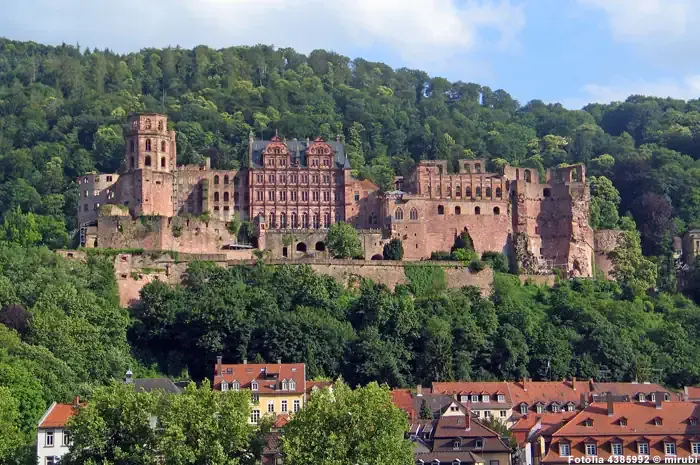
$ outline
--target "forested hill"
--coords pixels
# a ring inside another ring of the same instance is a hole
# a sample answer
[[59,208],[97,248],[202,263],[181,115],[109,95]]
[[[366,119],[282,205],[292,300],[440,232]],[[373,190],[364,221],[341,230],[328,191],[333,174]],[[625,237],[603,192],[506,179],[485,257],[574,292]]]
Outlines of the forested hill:
[[125,55],[64,45],[56,47],[2,39],[0,43],[0,205],[4,213],[19,206],[25,212],[34,212],[42,242],[58,247],[68,239],[61,222],[73,230],[77,193],[74,178],[91,170],[112,172],[118,169],[123,151],[122,133],[128,112],[165,111],[178,133],[179,162],[191,162],[204,155],[211,156],[216,167],[236,167],[245,161],[247,135],[251,129],[260,137],[269,136],[276,130],[285,137],[344,136],[354,169],[386,186],[393,174],[402,174],[419,159],[481,157],[500,163],[538,167],[580,162],[587,164],[590,175],[610,177],[620,194],[605,188],[593,218],[594,226],[617,226],[617,215],[631,212],[641,232],[643,249],[649,255],[667,255],[672,229],[677,233],[700,219],[700,135],[700,102],[632,96],[625,103],[595,104],[576,111],[535,100],[522,106],[506,92],[473,83],[451,82],[418,70],[398,69],[317,49],[307,56],[288,48],[275,49],[264,45],[216,50],[203,46],[192,49],[148,49]]

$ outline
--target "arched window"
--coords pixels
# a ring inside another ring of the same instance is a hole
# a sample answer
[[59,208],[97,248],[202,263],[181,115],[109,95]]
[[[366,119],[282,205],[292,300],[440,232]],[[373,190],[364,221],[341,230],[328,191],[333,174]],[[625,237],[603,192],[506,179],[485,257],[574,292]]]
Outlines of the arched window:
[[320,216],[318,213],[314,213],[313,216],[313,228],[315,229],[319,229],[320,227]]
[[224,185],[228,185],[229,183],[229,177],[230,176],[226,175],[224,177]]
[[324,226],[325,228],[329,228],[331,223],[331,218],[329,213],[324,213]]
[[491,187],[487,187],[486,190],[486,197],[489,198],[491,197],[492,191]]
[[215,192],[214,195],[214,201],[217,202],[220,200],[220,196],[219,192]]
[[309,218],[307,213],[303,213],[302,216],[302,228],[308,228],[309,226]]
[[214,185],[219,185],[220,180],[218,175],[215,175],[214,178]]
[[161,141],[161,151],[163,152],[167,152],[167,145],[165,141]]
[[395,212],[394,216],[396,220],[403,220],[404,216],[403,211],[401,208],[397,208],[395,211]]
[[318,251],[325,251],[325,246],[324,242],[320,241],[315,244],[315,250]]
[[444,207],[443,205],[439,205],[438,208],[438,215],[444,215]]
[[297,252],[301,252],[303,253],[307,251],[307,247],[305,243],[301,242],[297,244],[296,248]]
[[297,214],[296,212],[292,212],[291,215],[291,222],[292,228],[297,228],[298,226],[298,219]]
[[135,144],[133,140],[130,140],[130,151],[132,154],[135,150]]
[[412,208],[410,211],[410,220],[417,220],[418,218],[418,212],[416,208]]
[[461,215],[461,207],[457,206],[455,208],[455,215]]
[[149,152],[151,151],[151,141],[150,139],[146,139],[145,144],[145,150]]
[[500,208],[498,207],[494,207],[493,210],[494,215],[500,215]]
[[145,129],[150,129],[152,128],[152,124],[150,119],[148,117],[145,121]]
[[551,189],[549,188],[545,188],[543,191],[543,195],[546,199],[547,198],[551,196]]
[[145,159],[145,166],[150,166],[152,165],[152,161],[151,156],[146,156]]
[[476,206],[478,207],[475,207],[475,215],[480,215],[481,211],[480,207]]
[[467,186],[465,190],[465,197],[467,197],[471,198],[472,196],[472,190],[471,186]]
[[532,182],[531,181],[531,174],[530,170],[525,170],[524,174],[525,176],[525,181],[528,183]]
[[476,195],[477,197],[481,197],[481,195],[482,191],[480,186],[478,187],[476,187]]
[[[287,217],[285,213],[283,211],[280,215],[280,227],[284,229],[285,228],[287,228]],[[234,196],[235,198],[235,195]]]
[[499,187],[497,187],[496,190],[496,196],[497,198],[501,198],[502,196],[502,189]]
[[229,192],[224,192],[223,194],[223,198],[224,202],[228,202],[230,199]]
[[163,157],[161,159],[161,167],[164,168],[166,167],[166,159],[167,158]]
[[457,185],[455,189],[455,193],[456,197],[461,197],[462,193],[461,192],[461,186],[459,185]]
[[270,228],[274,228],[275,226],[276,217],[274,212],[271,212],[269,216],[269,226]]

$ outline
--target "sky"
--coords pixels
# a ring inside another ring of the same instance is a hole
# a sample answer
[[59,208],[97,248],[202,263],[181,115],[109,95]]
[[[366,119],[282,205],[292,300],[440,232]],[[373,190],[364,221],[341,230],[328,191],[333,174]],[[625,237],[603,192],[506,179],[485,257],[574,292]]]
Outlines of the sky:
[[700,0],[119,0],[22,0],[0,0],[0,36],[49,44],[67,43],[125,53],[151,47],[207,45],[216,48],[264,43],[308,53],[315,49],[331,50],[350,57],[383,62],[396,68],[405,67],[423,70],[432,75],[504,89],[523,104],[532,99],[561,103],[568,108],[580,108],[587,103],[619,101],[632,94],[688,99],[700,97],[700,9]]

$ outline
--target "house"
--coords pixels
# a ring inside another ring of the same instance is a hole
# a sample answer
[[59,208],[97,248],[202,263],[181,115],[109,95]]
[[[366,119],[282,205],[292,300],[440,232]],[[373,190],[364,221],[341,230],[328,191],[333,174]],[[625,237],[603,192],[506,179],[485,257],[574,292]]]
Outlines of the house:
[[[431,394],[429,389],[424,391],[419,384],[415,392],[408,389],[396,389],[392,390],[392,399],[393,403],[407,414],[410,421],[421,419],[436,419],[466,411],[465,407],[457,400],[451,396],[443,394]],[[426,408],[429,413],[430,418],[422,418],[421,412]]]
[[497,419],[508,426],[512,426],[511,412],[513,407],[513,403],[509,385],[507,382],[434,382],[432,390],[433,394],[443,394],[451,396],[462,404],[469,404],[469,408],[475,416],[486,420]]
[[576,415],[577,412],[566,412],[564,413],[529,414],[520,418],[511,429],[512,433],[518,444],[518,453],[520,457],[519,463],[527,465],[538,465],[543,457],[551,442],[552,434],[557,431]]
[[38,424],[37,443],[37,463],[40,465],[53,465],[58,464],[61,458],[69,452],[69,448],[71,444],[71,436],[69,431],[66,427],[69,420],[77,411],[80,406],[80,398],[76,396],[72,404],[59,404],[54,401],[41,418]]
[[161,391],[167,394],[181,394],[183,389],[176,385],[173,381],[168,378],[133,378],[133,372],[129,369],[125,376],[125,384],[132,384],[137,392],[148,392]]
[[307,389],[305,367],[304,363],[288,364],[282,364],[280,359],[275,363],[248,364],[246,360],[241,364],[223,364],[221,355],[217,359],[213,381],[214,389],[222,391],[247,389],[251,392],[252,408],[250,418],[251,424],[257,424],[262,416],[267,415],[293,414],[302,408],[305,402]]
[[697,422],[700,415],[700,405],[691,402],[677,401],[665,401],[662,391],[655,395],[655,402],[614,402],[612,396],[605,402],[594,402],[578,413],[565,425],[552,434],[551,443],[542,460],[541,464],[561,464],[584,460],[591,461],[614,461],[616,457],[635,456],[650,457],[653,463],[675,460],[679,458],[700,456],[700,427]]

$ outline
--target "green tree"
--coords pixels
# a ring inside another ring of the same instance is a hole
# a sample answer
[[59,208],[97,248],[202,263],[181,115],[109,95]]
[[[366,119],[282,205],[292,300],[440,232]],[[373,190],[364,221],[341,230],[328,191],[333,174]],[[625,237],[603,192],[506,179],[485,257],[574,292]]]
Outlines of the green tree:
[[385,260],[402,260],[404,252],[402,242],[400,239],[394,238],[391,241],[384,245],[383,256]]
[[641,295],[656,284],[657,272],[655,264],[643,256],[640,245],[639,233],[635,231],[625,231],[617,248],[610,253],[611,258],[615,266],[612,276],[634,295]]
[[422,401],[419,415],[420,419],[429,420],[433,419],[433,414],[425,398]]
[[354,258],[361,257],[363,253],[361,241],[358,233],[352,225],[343,222],[333,223],[329,229],[326,240],[326,245],[334,258]]
[[4,463],[12,463],[11,459],[15,459],[19,452],[18,450],[24,442],[24,437],[20,430],[19,425],[20,411],[19,413],[20,402],[12,396],[12,392],[8,388],[0,386],[0,422],[3,426],[0,432],[0,460]]
[[285,456],[285,462],[291,465],[305,465],[311,463],[323,465],[334,465],[362,463],[380,463],[390,465],[408,465],[414,462],[411,442],[403,438],[408,426],[405,414],[392,404],[390,389],[386,386],[381,387],[375,383],[353,390],[341,381],[334,386],[333,391],[325,390],[314,393],[303,410],[297,413],[286,427],[282,440],[282,449]]

